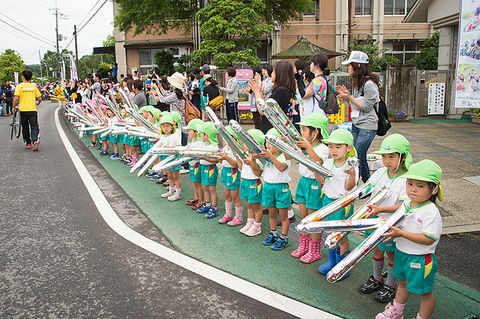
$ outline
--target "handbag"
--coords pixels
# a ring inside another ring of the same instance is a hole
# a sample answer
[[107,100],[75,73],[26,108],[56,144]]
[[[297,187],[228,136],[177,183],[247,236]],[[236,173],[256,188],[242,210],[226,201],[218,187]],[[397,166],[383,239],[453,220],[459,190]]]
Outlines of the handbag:
[[213,109],[211,110],[217,111],[223,106],[224,102],[223,96],[222,96],[219,87],[218,89],[219,95],[208,102],[208,106]]
[[[377,125],[377,130],[376,135],[380,136],[384,136],[392,126],[391,123],[388,118],[388,113],[386,104],[380,96],[380,100],[378,103],[378,110],[374,105],[374,109],[378,120]],[[362,89],[361,96],[364,96],[364,89],[365,83]]]
[[185,93],[184,94],[185,106],[185,110],[184,112],[181,108],[177,108],[183,115],[185,117],[187,125],[192,119],[200,119],[200,112],[188,99]]

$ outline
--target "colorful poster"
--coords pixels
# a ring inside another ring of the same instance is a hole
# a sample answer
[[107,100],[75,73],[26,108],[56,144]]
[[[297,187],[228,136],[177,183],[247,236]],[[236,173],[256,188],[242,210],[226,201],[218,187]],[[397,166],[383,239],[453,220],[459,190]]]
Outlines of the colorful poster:
[[78,76],[76,66],[73,55],[69,55],[70,61],[70,80],[78,80]]
[[14,81],[17,86],[19,83],[19,74],[18,72],[14,72]]
[[[241,91],[245,88],[249,80],[253,78],[253,71],[249,69],[237,69],[236,72],[236,78],[240,88],[238,104],[239,107],[245,107],[250,106],[249,99],[249,94]],[[225,86],[228,80],[228,75],[229,74],[225,73]]]
[[455,84],[455,92],[454,107],[459,108],[474,108],[480,106],[480,0],[460,0],[460,19],[458,40],[457,61]]

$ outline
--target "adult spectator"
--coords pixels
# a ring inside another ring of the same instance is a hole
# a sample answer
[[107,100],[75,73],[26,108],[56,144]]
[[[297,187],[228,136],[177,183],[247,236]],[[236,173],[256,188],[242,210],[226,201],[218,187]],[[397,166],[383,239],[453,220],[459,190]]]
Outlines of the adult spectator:
[[139,108],[147,105],[146,97],[144,93],[143,92],[143,83],[139,80],[134,80],[133,83],[133,91],[135,94],[133,101],[135,105],[137,105]]
[[308,85],[305,89],[305,93],[303,97],[303,116],[313,113],[320,113],[326,117],[326,113],[320,106],[320,102],[326,100],[327,91],[327,87],[328,83],[326,77],[330,74],[330,70],[328,68],[328,59],[326,55],[322,54],[317,54],[311,58],[310,71],[315,77]]
[[[243,93],[249,94],[250,110],[251,113],[253,118],[255,128],[260,130],[261,126],[261,116],[258,110],[256,103],[256,98],[254,93],[251,88],[250,83],[248,83],[246,87],[246,88],[241,89]],[[253,81],[258,81],[262,82],[262,69],[258,67],[254,67],[253,70]]]
[[116,83],[116,77],[113,76],[113,72],[112,70],[108,70],[108,74],[107,72],[108,76],[107,77],[110,82],[115,83]]
[[305,95],[305,89],[306,85],[303,81],[303,70],[308,67],[309,67],[309,65],[305,60],[301,59],[300,60],[296,60],[294,64],[294,68],[295,78],[299,92],[302,97]]
[[199,84],[200,84],[201,75],[199,74],[194,75],[196,74],[190,73],[191,82],[188,89],[191,101],[191,102],[200,112],[200,117],[201,115],[201,100],[200,102],[201,93]]
[[262,70],[263,79],[264,79],[262,83],[263,92],[265,99],[269,98],[272,92],[273,86],[274,84],[271,76],[273,71],[273,67],[272,65],[267,63],[263,65]]
[[226,105],[226,113],[228,122],[233,119],[238,122],[239,121],[238,116],[238,95],[240,89],[236,77],[236,69],[230,66],[226,70],[228,79],[225,87],[221,87],[221,91],[227,93],[227,97],[225,105]]
[[112,66],[112,74],[114,78],[114,83],[118,83],[118,77],[117,79],[118,71],[118,64],[116,63],[115,62]]
[[200,74],[202,77],[200,81],[199,86],[201,93],[201,108],[202,110],[205,109],[206,101],[206,97],[203,92],[206,86],[204,82],[205,77],[208,75],[210,75],[210,67],[208,64],[204,64],[201,68],[200,70]]
[[[209,74],[208,74],[203,77],[205,87],[202,92],[205,99],[205,105],[208,105],[210,101],[211,101],[215,98],[220,95],[220,91],[218,86],[218,82]],[[217,113],[216,114],[218,118],[221,118],[220,111],[221,110],[218,110],[213,112]]]
[[8,79],[5,83],[5,87],[4,94],[6,102],[6,109],[7,115],[12,115],[13,95],[14,90],[13,89],[11,84],[9,80]]
[[352,108],[352,132],[354,139],[354,146],[357,152],[360,163],[359,168],[362,179],[365,183],[369,179],[370,173],[366,156],[368,150],[376,134],[378,126],[378,120],[375,109],[378,108],[378,104],[380,100],[378,84],[379,82],[379,76],[370,71],[368,55],[360,51],[352,51],[347,61],[341,63],[348,66],[348,73],[353,79],[353,95],[348,91],[345,86],[336,86],[335,88],[339,94],[337,98],[347,101]]
[[[295,78],[292,65],[285,61],[280,61],[275,64],[272,74],[272,79],[274,83],[273,89],[270,98],[274,99],[279,105],[283,112],[286,114],[290,112],[293,104],[293,100],[296,88]],[[255,95],[257,101],[264,98],[260,79],[257,79],[251,82],[251,88]],[[262,115],[261,129],[265,134],[272,126],[272,125],[259,109],[260,114]]]
[[136,69],[133,74],[133,78],[134,82],[135,80],[139,80],[138,72]]
[[93,94],[97,93],[101,93],[101,75],[99,73],[95,73],[94,79],[94,83],[90,88]]

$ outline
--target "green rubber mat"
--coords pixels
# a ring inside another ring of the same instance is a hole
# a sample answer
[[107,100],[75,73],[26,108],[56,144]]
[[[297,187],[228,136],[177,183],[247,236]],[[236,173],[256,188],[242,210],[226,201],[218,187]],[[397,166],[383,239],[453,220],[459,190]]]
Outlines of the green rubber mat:
[[410,120],[408,121],[414,123],[419,124],[440,123],[446,123],[465,122],[472,122],[472,118],[470,117],[463,117],[459,119],[441,119],[423,120]]
[[[344,318],[372,318],[386,306],[375,301],[374,296],[361,294],[357,288],[371,275],[371,254],[354,269],[350,277],[338,283],[330,284],[317,270],[318,266],[327,260],[328,252],[325,247],[322,251],[323,258],[319,261],[307,266],[289,254],[297,247],[293,244],[281,251],[275,251],[261,243],[268,233],[268,215],[264,215],[262,225],[263,233],[250,239],[239,232],[241,226],[233,227],[217,223],[223,212],[223,194],[219,180],[217,189],[219,194],[220,212],[219,217],[209,220],[198,214],[183,203],[193,195],[193,186],[187,174],[182,175],[182,201],[171,202],[159,196],[167,190],[164,186],[156,184],[145,177],[137,178],[136,173],[130,174],[127,166],[118,161],[113,161],[99,155],[99,150],[89,149],[112,177],[148,217],[163,233],[180,252],[213,266],[284,295]],[[435,283],[436,307],[433,318],[452,318],[452,313],[457,319],[479,311],[480,293],[476,291],[438,275]],[[415,317],[419,307],[420,296],[412,295],[405,310],[405,318]],[[350,238],[351,246],[356,246],[361,241],[356,238]],[[89,144],[89,138],[85,137],[84,142]],[[246,205],[244,205],[244,216],[246,216]]]

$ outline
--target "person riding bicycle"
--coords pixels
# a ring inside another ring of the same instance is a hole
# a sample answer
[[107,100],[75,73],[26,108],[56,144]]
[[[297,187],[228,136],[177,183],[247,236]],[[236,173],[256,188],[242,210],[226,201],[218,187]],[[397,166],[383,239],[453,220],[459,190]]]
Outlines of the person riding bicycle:
[[[36,86],[30,82],[33,74],[30,70],[24,70],[22,73],[22,82],[15,89],[13,105],[14,109],[19,104],[20,117],[23,134],[23,139],[27,149],[32,148],[32,141],[33,143],[33,151],[38,151],[39,147],[39,129],[37,113],[37,107],[42,101],[40,92]],[[31,129],[31,135],[29,134]]]

